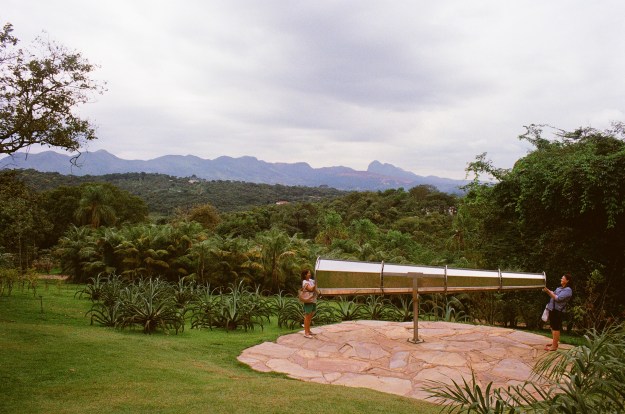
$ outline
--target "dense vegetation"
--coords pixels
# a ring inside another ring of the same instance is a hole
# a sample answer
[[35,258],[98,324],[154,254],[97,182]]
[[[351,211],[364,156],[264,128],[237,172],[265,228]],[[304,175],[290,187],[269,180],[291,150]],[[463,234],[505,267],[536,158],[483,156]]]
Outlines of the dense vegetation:
[[557,140],[543,138],[544,132],[540,126],[530,126],[520,138],[531,142],[537,149],[518,161],[511,170],[498,170],[481,156],[470,167],[477,173],[489,173],[498,180],[494,186],[475,185],[464,199],[456,222],[466,248],[475,254],[471,260],[481,267],[515,268],[548,273],[548,284],[555,285],[561,274],[568,271],[573,274],[575,298],[574,317],[580,327],[589,328],[625,318],[625,199],[625,132],[623,124],[615,124],[612,130],[602,132],[589,128],[569,132],[556,130]]
[[572,414],[583,413],[622,413],[625,409],[625,329],[612,327],[601,332],[590,330],[580,345],[564,352],[550,353],[538,361],[534,369],[536,374],[552,379],[553,385],[549,386],[529,381],[503,389],[491,389],[491,384],[481,387],[475,380],[471,381],[464,380],[462,384],[456,383],[450,386],[440,382],[434,384],[430,390],[434,395],[447,401],[446,413],[487,413],[497,414],[552,413]]
[[[295,291],[301,267],[313,267],[317,256],[346,259],[540,272],[546,270],[549,286],[555,286],[562,272],[573,273],[575,298],[572,319],[579,328],[587,329],[623,319],[625,282],[625,145],[619,125],[612,131],[581,130],[570,133],[559,131],[557,140],[543,139],[539,128],[531,126],[523,137],[533,143],[537,149],[518,161],[511,170],[498,170],[481,155],[470,167],[476,178],[463,198],[440,192],[429,186],[373,192],[332,193],[329,189],[312,189],[232,183],[194,183],[179,181],[178,185],[192,187],[217,185],[247,192],[247,200],[263,200],[253,193],[284,195],[283,189],[308,199],[278,205],[273,202],[235,211],[220,210],[211,203],[194,204],[181,194],[179,209],[156,220],[150,219],[149,210],[142,198],[107,182],[91,181],[39,191],[25,183],[25,177],[38,177],[34,172],[3,172],[0,176],[0,219],[3,268],[26,273],[29,268],[49,266],[56,262],[76,281],[83,282],[100,274],[116,274],[128,280],[158,277],[176,284],[182,277],[222,289],[235,282],[274,293]],[[483,322],[538,327],[539,310],[547,299],[539,294],[510,293],[460,296],[451,309]],[[121,175],[139,188],[141,180],[171,180],[161,175]],[[484,184],[479,180],[486,172],[495,178],[494,184]]]
[[176,177],[162,174],[146,173],[130,173],[89,176],[62,175],[58,173],[45,173],[30,169],[16,171],[17,177],[31,188],[39,192],[47,191],[63,187],[73,187],[91,183],[106,183],[139,197],[145,202],[151,214],[167,216],[173,214],[178,208],[186,209],[196,205],[211,203],[219,212],[243,210],[262,205],[270,205],[279,202],[295,202],[314,201],[346,194],[346,192],[326,187],[308,187],[261,184],[233,181],[206,180],[195,177]]

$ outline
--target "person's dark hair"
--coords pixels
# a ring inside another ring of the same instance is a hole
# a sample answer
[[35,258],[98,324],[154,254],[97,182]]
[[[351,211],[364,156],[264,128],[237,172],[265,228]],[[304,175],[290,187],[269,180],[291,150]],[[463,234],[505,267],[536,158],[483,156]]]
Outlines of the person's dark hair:
[[572,278],[570,273],[567,273],[563,275],[570,284]]
[[[308,269],[303,269],[301,272],[301,280],[305,280],[306,278],[306,274],[310,272],[310,270]],[[311,273],[311,277],[312,279],[312,275]]]

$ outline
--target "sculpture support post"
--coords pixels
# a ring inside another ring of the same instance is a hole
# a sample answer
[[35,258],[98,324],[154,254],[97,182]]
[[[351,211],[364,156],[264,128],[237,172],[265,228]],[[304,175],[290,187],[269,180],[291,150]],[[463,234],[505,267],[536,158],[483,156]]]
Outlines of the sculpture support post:
[[416,344],[423,342],[423,340],[419,339],[418,329],[419,307],[419,301],[418,284],[419,276],[424,275],[421,273],[408,273],[413,279],[413,290],[412,294],[413,304],[413,340],[409,339],[408,341]]

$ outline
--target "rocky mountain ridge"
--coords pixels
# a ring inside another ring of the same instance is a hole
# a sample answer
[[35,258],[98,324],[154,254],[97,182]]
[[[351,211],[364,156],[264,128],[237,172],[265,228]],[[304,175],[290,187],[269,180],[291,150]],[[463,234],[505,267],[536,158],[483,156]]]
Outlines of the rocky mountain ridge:
[[122,159],[104,150],[98,150],[93,152],[85,152],[72,164],[71,156],[49,151],[38,153],[28,153],[19,152],[0,159],[0,169],[33,169],[43,172],[55,172],[66,175],[98,175],[135,172],[157,173],[180,177],[194,177],[207,180],[224,180],[312,187],[324,186],[350,191],[382,190],[401,187],[408,189],[418,185],[431,185],[444,192],[451,193],[461,193],[460,187],[468,181],[430,176],[419,176],[392,165],[376,161],[372,161],[365,172],[342,166],[315,168],[304,162],[290,163],[269,163],[250,156],[245,156],[237,158],[222,156],[212,160],[190,155],[167,155],[149,160],[128,160]]

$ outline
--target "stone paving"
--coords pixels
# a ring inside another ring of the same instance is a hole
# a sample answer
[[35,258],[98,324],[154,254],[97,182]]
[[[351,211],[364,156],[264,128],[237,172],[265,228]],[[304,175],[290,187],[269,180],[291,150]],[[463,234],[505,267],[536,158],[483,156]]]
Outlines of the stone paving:
[[495,388],[518,384],[533,377],[532,368],[538,358],[545,353],[544,348],[550,339],[543,336],[510,329],[453,323],[419,321],[419,338],[424,342],[417,344],[408,341],[413,338],[413,322],[355,321],[312,328],[313,339],[305,338],[302,332],[282,336],[275,342],[266,342],[243,351],[238,360],[247,364],[257,371],[285,373],[292,378],[319,383],[369,388],[380,391],[423,400],[429,395],[423,388],[430,381],[439,381],[449,384],[454,380],[461,383],[463,378],[470,382],[472,369],[480,385],[492,382]]

